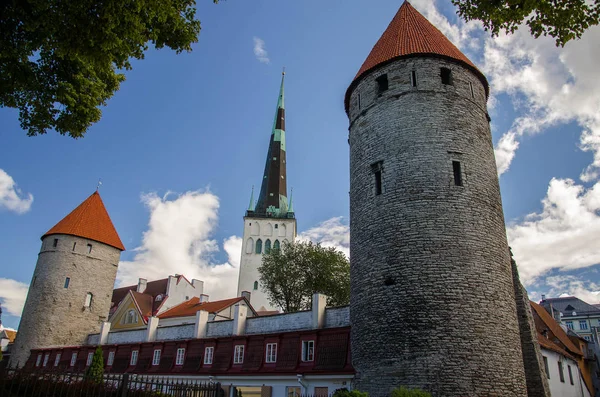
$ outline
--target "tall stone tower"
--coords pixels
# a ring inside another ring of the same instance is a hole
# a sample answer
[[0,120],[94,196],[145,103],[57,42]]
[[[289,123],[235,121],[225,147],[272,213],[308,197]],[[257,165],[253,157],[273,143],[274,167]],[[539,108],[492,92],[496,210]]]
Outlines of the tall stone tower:
[[76,345],[84,343],[88,334],[99,332],[102,321],[107,321],[111,299],[121,252],[125,249],[114,227],[98,192],[94,192],[85,201],[41,237],[42,244],[23,311],[15,344],[15,349],[11,359],[11,366],[23,366],[29,357],[31,349],[52,346]]
[[284,93],[284,72],[282,79],[266,162],[260,193],[258,200],[255,206],[253,191],[244,221],[243,244],[242,250],[238,286],[238,297],[244,292],[250,292],[250,302],[256,310],[268,310],[272,308],[267,299],[266,295],[260,288],[260,277],[258,269],[262,261],[263,254],[268,252],[273,248],[278,248],[285,242],[293,242],[296,237],[296,222],[291,199],[288,203],[287,192],[285,118]]
[[446,37],[405,1],[364,63],[346,93],[345,106],[349,118],[350,172],[350,224],[352,359],[356,372],[356,387],[375,397],[389,395],[390,389],[402,385],[427,389],[434,397],[527,396],[509,253],[496,167],[486,105],[489,87],[485,76]]

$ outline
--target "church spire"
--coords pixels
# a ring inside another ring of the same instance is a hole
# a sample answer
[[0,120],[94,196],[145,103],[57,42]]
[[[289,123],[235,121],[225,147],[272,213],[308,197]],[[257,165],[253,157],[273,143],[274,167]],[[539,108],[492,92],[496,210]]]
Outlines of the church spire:
[[273,126],[272,129],[263,178],[260,192],[255,210],[253,215],[283,218],[292,217],[294,216],[288,213],[286,161],[285,118],[284,91],[285,68],[282,73],[282,77]]

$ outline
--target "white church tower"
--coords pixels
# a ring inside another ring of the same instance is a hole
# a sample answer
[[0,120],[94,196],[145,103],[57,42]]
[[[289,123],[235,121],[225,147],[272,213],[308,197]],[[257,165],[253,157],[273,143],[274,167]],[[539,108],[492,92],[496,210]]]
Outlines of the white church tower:
[[268,253],[272,249],[277,249],[285,242],[293,242],[296,237],[296,222],[291,200],[288,203],[287,191],[285,127],[284,86],[284,72],[283,74],[275,118],[273,125],[264,173],[259,198],[254,206],[254,191],[244,220],[243,247],[241,256],[238,286],[238,297],[249,292],[251,305],[258,311],[271,310],[275,309],[269,304],[266,294],[261,289],[258,268],[261,264],[264,253]]

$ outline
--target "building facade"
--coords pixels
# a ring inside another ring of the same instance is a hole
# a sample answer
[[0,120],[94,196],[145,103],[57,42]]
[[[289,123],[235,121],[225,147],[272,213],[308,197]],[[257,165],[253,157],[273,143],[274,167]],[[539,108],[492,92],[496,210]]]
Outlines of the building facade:
[[589,304],[576,297],[566,297],[542,299],[540,303],[546,310],[552,314],[554,318],[561,322],[570,329],[574,331],[585,339],[590,342],[594,342],[594,330],[600,329],[600,308]]
[[347,91],[345,104],[349,120],[350,172],[350,232],[352,355],[356,374],[355,388],[369,392],[372,397],[387,396],[394,387],[403,386],[424,388],[435,396],[501,396],[525,397],[527,393],[510,258],[486,103],[489,89],[487,80],[469,59],[408,3],[404,3],[363,64]]
[[74,210],[42,236],[42,244],[24,307],[10,363],[11,366],[21,366],[27,361],[31,349],[50,346],[71,345],[84,342],[90,332],[98,332],[103,322],[107,320],[121,252],[125,249],[111,221],[97,190]]
[[263,254],[268,253],[272,249],[278,249],[285,243],[294,241],[297,233],[295,216],[291,199],[288,201],[287,190],[285,116],[284,93],[284,74],[282,78],[275,117],[271,134],[269,147],[258,201],[254,203],[254,190],[252,193],[249,206],[244,217],[243,246],[241,256],[238,286],[238,297],[245,293],[249,294],[251,303],[257,311],[267,311],[273,309],[260,285],[260,276],[258,269],[262,262]]

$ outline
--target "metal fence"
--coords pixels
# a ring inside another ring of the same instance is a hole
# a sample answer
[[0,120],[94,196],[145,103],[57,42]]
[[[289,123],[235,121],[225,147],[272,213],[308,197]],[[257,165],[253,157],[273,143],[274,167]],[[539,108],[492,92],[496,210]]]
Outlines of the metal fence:
[[178,397],[224,397],[224,392],[221,387],[220,383],[207,383],[190,380],[143,376],[132,374],[105,374],[101,380],[92,380],[83,373],[47,372],[33,371],[25,369],[0,369],[0,396],[5,397],[157,397],[173,396]]

